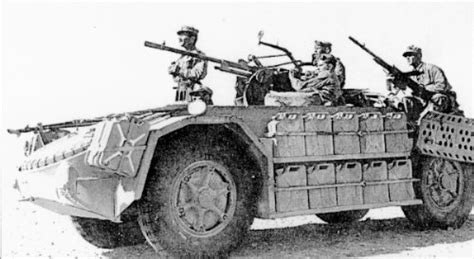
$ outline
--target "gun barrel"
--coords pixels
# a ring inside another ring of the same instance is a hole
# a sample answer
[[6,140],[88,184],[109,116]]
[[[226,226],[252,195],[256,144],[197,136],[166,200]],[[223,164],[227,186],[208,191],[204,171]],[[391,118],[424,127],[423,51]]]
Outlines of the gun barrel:
[[376,55],[362,44],[355,39],[349,35],[349,39],[373,57],[374,61],[392,74],[396,76],[403,78],[405,82],[406,80],[406,85],[411,89],[417,94],[423,96],[431,96],[431,93],[423,88],[417,83],[409,77],[417,74],[417,72],[412,72],[404,73],[399,69],[395,66],[390,65],[381,58]]
[[217,63],[223,66],[227,66],[235,68],[242,70],[254,72],[256,69],[253,67],[246,65],[226,60],[222,59],[219,59],[205,55],[197,53],[184,50],[177,49],[172,47],[165,46],[164,44],[160,44],[147,41],[145,41],[145,46],[148,47],[166,51],[197,58],[215,63]]
[[102,118],[98,119],[82,120],[70,121],[59,123],[48,124],[42,125],[38,124],[38,126],[31,127],[27,126],[25,128],[19,129],[7,129],[8,134],[14,134],[18,135],[22,133],[35,132],[33,131],[44,130],[56,130],[66,128],[72,128],[90,126],[102,121]]
[[222,67],[216,66],[214,68],[220,71],[233,74],[238,76],[245,77],[250,77],[252,74],[250,72],[240,71],[235,69]]
[[366,47],[364,46],[366,45],[361,43],[351,36],[349,36],[349,38],[350,40],[361,48],[373,57],[377,59],[381,59],[378,56]]

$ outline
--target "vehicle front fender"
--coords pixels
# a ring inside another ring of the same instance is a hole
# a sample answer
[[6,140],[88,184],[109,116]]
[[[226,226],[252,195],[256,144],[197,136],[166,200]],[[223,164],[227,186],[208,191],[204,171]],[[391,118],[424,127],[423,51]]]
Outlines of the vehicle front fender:
[[[125,190],[133,190],[134,194],[134,200],[138,200],[141,198],[144,188],[148,173],[150,170],[152,160],[159,138],[163,137],[170,133],[178,130],[187,126],[198,125],[214,125],[218,124],[227,126],[230,129],[234,131],[238,131],[237,134],[240,138],[244,138],[251,148],[253,152],[268,160],[271,156],[265,147],[260,141],[256,134],[239,118],[232,116],[197,116],[187,115],[185,116],[167,117],[159,119],[155,121],[150,121],[150,132],[147,143],[147,147],[141,162],[139,170],[135,178],[123,178],[122,185]],[[130,205],[132,201],[130,199],[120,200],[120,194],[117,198],[124,209]],[[263,162],[262,166],[266,166],[266,162]]]

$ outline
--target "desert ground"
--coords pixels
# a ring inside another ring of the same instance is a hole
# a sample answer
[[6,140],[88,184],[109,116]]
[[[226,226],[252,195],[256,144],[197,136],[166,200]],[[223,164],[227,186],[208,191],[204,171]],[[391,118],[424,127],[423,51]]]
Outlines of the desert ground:
[[[314,216],[305,216],[274,220],[255,220],[249,235],[244,241],[241,247],[230,254],[230,258],[285,257],[387,257],[434,257],[445,258],[450,256],[472,258],[474,254],[474,216],[472,212],[468,221],[459,229],[421,231],[414,228],[404,217],[399,207],[372,210],[362,221],[352,224],[330,225],[324,224]],[[3,213],[3,257],[7,258],[26,257],[49,257],[138,258],[167,257],[164,253],[156,254],[152,248],[146,244],[119,248],[113,250],[96,248],[83,240],[75,230],[68,217],[58,215],[27,203],[19,203],[12,200],[11,207]]]

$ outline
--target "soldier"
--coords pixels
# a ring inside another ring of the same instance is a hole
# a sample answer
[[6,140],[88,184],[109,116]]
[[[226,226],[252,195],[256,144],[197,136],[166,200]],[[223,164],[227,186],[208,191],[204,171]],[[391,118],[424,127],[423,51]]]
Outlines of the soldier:
[[[418,71],[420,75],[412,76],[410,77],[426,91],[424,94],[420,93],[412,93],[412,96],[403,96],[401,102],[411,118],[416,120],[429,111],[436,111],[446,113],[454,113],[463,114],[458,108],[459,106],[456,100],[456,95],[448,81],[442,69],[434,65],[426,63],[422,61],[422,49],[411,44],[403,54],[409,64],[413,69],[413,71]],[[400,90],[406,90],[406,84],[403,80],[392,75],[389,75],[387,79],[388,86],[391,91],[388,98],[392,100],[395,99]]]
[[[191,101],[191,97],[190,92],[194,90],[198,90],[202,88],[201,80],[207,75],[207,62],[198,58],[183,55],[170,65],[169,72],[173,77],[174,81],[178,84],[176,88],[176,101]],[[196,44],[198,37],[198,31],[196,28],[189,26],[183,26],[177,33],[179,37],[179,43],[185,50],[196,53],[203,54],[204,56],[204,53],[196,48]],[[205,91],[202,93],[212,94],[212,91]],[[210,97],[206,99],[210,99]]]
[[[332,50],[332,45],[330,42],[326,42],[315,40],[314,52],[312,56],[312,63],[316,65],[319,58],[324,54],[331,54]],[[336,58],[336,61],[335,72],[339,80],[341,86],[341,90],[344,87],[345,83],[345,68],[339,58]]]
[[291,71],[289,75],[290,81],[292,86],[296,91],[303,92],[311,92],[318,93],[320,100],[313,104],[319,105],[323,105],[327,106],[336,105],[340,102],[340,100],[342,93],[340,83],[335,71],[337,60],[333,55],[329,54],[323,54],[318,57],[316,63],[317,69],[317,73],[311,78],[304,80],[299,79],[295,77],[295,71]]

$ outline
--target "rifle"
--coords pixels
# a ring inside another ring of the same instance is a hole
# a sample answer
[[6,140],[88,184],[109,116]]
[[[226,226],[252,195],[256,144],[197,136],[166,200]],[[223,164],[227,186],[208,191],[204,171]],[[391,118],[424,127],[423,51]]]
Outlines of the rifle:
[[349,37],[350,40],[361,48],[370,55],[372,56],[374,61],[386,70],[396,78],[403,82],[412,90],[414,95],[422,97],[424,99],[428,99],[434,94],[421,87],[420,85],[410,78],[410,76],[416,76],[422,73],[418,71],[403,72],[394,65],[390,65],[381,58],[375,54],[362,44],[352,37],[350,35]]
[[189,51],[166,46],[165,44],[159,44],[147,41],[145,41],[145,46],[148,47],[166,51],[188,56],[208,61],[219,64],[221,66],[216,66],[215,69],[225,72],[244,77],[249,77],[258,70],[258,67],[250,66],[243,63],[239,63],[222,59],[220,59]]
[[123,116],[135,116],[139,118],[152,118],[156,116],[160,116],[166,114],[171,113],[171,114],[184,112],[186,110],[186,106],[180,105],[171,105],[163,107],[150,109],[140,110],[129,112],[115,114],[111,114],[104,116],[97,117],[90,119],[80,119],[57,123],[47,124],[38,123],[37,126],[31,127],[27,125],[26,127],[19,129],[6,129],[9,134],[21,135],[22,133],[35,132],[52,131],[56,131],[61,130],[67,128],[75,128],[91,126],[100,122],[108,118],[118,117]]
[[25,128],[19,129],[7,129],[8,134],[12,134],[19,135],[23,133],[34,132],[41,132],[45,130],[56,131],[56,130],[60,130],[66,128],[73,128],[89,126],[93,125],[103,120],[98,118],[97,119],[79,120],[68,121],[66,122],[49,124],[43,125],[39,123],[35,126],[31,127],[27,125]]

